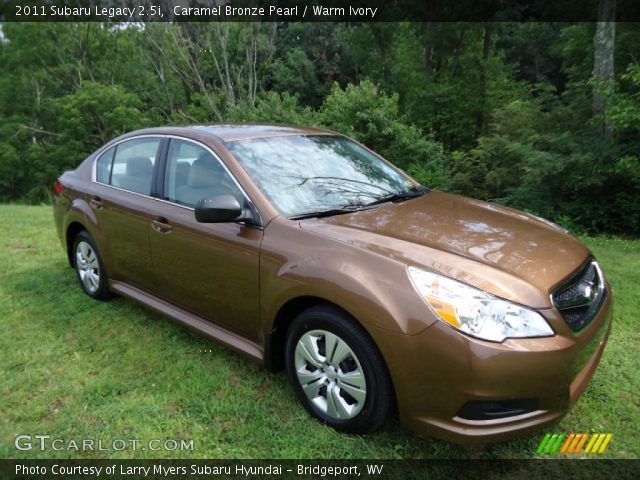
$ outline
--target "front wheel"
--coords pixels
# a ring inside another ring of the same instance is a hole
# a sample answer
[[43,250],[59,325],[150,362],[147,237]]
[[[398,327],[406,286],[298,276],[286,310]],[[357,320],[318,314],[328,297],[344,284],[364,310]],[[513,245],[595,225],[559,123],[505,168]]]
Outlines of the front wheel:
[[82,231],[75,237],[73,247],[74,257],[74,265],[79,283],[86,294],[97,300],[107,300],[113,296],[108,289],[108,280],[105,268],[103,264],[92,236],[87,231]]
[[339,431],[362,434],[374,432],[382,426],[391,411],[393,403],[393,392],[386,366],[376,346],[363,328],[349,316],[337,308],[327,305],[310,308],[298,316],[289,329],[286,346],[286,362],[289,379],[299,400],[312,415]]

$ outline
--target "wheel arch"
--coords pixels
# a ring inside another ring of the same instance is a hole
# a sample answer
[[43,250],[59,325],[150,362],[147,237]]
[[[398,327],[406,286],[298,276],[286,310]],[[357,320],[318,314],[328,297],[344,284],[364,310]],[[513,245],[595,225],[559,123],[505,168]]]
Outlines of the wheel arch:
[[284,369],[284,352],[286,340],[286,334],[291,323],[299,314],[308,309],[320,304],[335,304],[317,296],[306,295],[290,299],[281,306],[274,319],[271,330],[266,334],[265,338],[264,365],[267,370],[273,372],[277,372]]
[[105,245],[98,222],[98,219],[94,211],[84,199],[80,198],[76,198],[71,203],[64,216],[62,229],[66,252],[70,266],[74,266],[74,261],[72,252],[74,239],[77,234],[82,231],[87,231],[93,238],[100,252],[103,253]]
[[389,367],[380,347],[362,322],[354,315],[345,308],[334,302],[318,296],[306,295],[292,298],[281,306],[274,320],[272,329],[266,336],[264,350],[264,367],[269,371],[274,373],[283,370],[285,366],[285,351],[287,331],[295,318],[303,312],[313,307],[321,305],[329,306],[351,317],[369,337],[372,343],[378,351],[386,368],[392,391],[393,397],[392,415],[396,414],[398,410],[397,396],[394,382],[390,372]]
[[74,267],[73,243],[76,236],[82,231],[88,231],[88,229],[81,223],[77,221],[72,221],[67,227],[65,234],[65,238],[67,255],[70,266]]
[[264,365],[267,370],[273,372],[277,372],[283,370],[285,365],[285,349],[287,332],[291,324],[296,317],[303,312],[313,307],[320,305],[327,305],[338,310],[352,318],[362,329],[368,335],[380,354],[385,364],[395,397],[395,386],[382,350],[373,337],[368,331],[365,325],[352,313],[347,309],[333,301],[318,296],[308,295],[293,297],[283,304],[278,311],[275,317],[272,328],[265,336],[264,355]]

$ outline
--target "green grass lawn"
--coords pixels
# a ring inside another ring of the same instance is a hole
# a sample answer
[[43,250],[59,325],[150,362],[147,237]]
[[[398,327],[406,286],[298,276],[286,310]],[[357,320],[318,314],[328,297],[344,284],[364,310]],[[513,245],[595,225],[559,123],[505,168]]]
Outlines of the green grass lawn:
[[[473,451],[403,430],[394,420],[381,433],[368,437],[342,435],[310,418],[296,400],[284,374],[269,374],[252,362],[185,329],[122,297],[103,304],[82,294],[55,233],[50,206],[1,205],[0,210],[0,303],[1,335],[0,458],[71,457],[152,458],[532,458],[544,432]],[[613,439],[603,457],[639,458],[640,454],[639,414],[640,374],[640,331],[637,314],[640,309],[640,241],[598,238],[585,238],[607,275],[616,295],[613,331],[598,371],[581,399],[564,419],[549,430],[561,432],[614,432]],[[13,440],[17,434],[46,434],[65,439],[149,439],[153,438],[194,439],[194,451],[59,452],[16,451]]]

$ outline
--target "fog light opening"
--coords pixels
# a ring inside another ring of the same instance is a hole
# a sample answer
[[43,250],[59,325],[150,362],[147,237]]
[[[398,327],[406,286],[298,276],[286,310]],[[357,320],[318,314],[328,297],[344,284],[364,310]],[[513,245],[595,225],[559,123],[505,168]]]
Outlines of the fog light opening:
[[539,399],[517,399],[515,400],[477,401],[467,402],[459,411],[457,416],[467,420],[492,420],[521,415],[539,410]]

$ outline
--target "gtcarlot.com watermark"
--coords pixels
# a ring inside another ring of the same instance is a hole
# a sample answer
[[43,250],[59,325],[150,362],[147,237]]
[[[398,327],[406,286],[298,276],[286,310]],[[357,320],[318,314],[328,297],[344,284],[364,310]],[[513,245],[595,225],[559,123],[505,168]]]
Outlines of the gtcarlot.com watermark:
[[166,439],[155,438],[142,440],[138,439],[91,439],[87,438],[81,439],[72,439],[60,438],[44,434],[20,434],[15,437],[14,445],[17,450],[24,451],[73,451],[80,452],[95,451],[108,452],[131,451],[194,451],[194,441],[182,439]]

